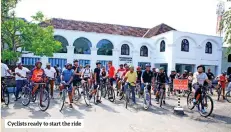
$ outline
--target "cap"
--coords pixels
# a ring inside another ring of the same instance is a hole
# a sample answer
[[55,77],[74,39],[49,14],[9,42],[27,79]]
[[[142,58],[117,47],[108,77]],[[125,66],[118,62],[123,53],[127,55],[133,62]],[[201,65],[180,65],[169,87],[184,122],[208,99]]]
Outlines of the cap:
[[133,68],[134,70],[134,66],[132,65],[130,65],[129,68]]
[[147,67],[151,67],[151,65],[149,64],[144,65]]
[[100,64],[102,63],[98,61],[97,60],[96,65]]
[[164,70],[164,67],[160,67],[159,70]]
[[172,70],[171,72],[176,72],[176,70]]

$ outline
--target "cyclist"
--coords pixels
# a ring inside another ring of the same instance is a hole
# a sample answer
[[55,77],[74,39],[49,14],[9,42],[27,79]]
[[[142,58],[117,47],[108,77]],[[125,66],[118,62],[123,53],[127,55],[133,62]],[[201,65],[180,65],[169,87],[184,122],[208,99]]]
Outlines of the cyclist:
[[170,76],[169,76],[171,84],[170,82],[171,87],[170,85],[170,91],[172,95],[173,89],[173,80],[176,79],[177,73],[176,75],[176,70],[172,70]]
[[188,86],[191,93],[192,91],[192,85],[193,77],[193,73],[191,72],[189,72],[188,81]]
[[[101,66],[101,63],[100,62],[96,62],[96,68],[94,70],[94,78],[93,76],[95,84],[94,85],[94,89],[91,93],[89,97],[91,98],[92,97],[92,93],[93,94],[96,92],[98,91],[96,91],[98,86],[100,83],[100,76],[101,68],[100,70]],[[99,101],[97,97],[96,101],[97,103],[101,103],[100,99]]]
[[[140,93],[142,96],[144,89],[144,83],[153,83],[154,80],[153,73],[150,68],[151,68],[151,65],[150,64],[146,64],[145,66],[146,68],[141,77],[141,89]],[[150,105],[152,105],[151,102],[151,88],[150,84],[147,88],[149,92],[150,96]]]
[[[70,108],[74,107],[72,105],[73,101],[72,96],[72,88],[71,83],[73,79],[74,74],[74,70],[72,69],[72,65],[71,63],[67,63],[67,65],[66,63],[67,69],[62,72],[61,81],[62,83],[63,81],[67,84],[69,84],[68,90],[69,102],[69,106]],[[65,87],[61,84],[60,87],[60,91]],[[61,92],[60,93],[60,95],[63,93]]]
[[57,75],[56,70],[52,67],[51,67],[50,63],[47,63],[46,66],[46,68],[44,69],[46,77],[48,77],[48,81],[47,79],[48,83],[49,85],[50,83],[50,91],[51,89],[50,93],[52,100],[53,98],[53,94],[54,86],[54,82]]
[[222,75],[219,76],[219,80],[218,84],[220,85],[222,89],[223,99],[225,99],[225,90],[226,84],[228,81],[226,76],[226,72],[223,72]]
[[78,60],[75,60],[73,61],[74,65],[72,68],[74,72],[73,81],[73,86],[72,93],[73,97],[75,93],[75,90],[80,83],[81,85],[81,76],[80,78],[81,74],[81,70],[79,66],[78,65]]
[[137,73],[135,72],[134,71],[134,66],[130,66],[130,71],[127,72],[124,78],[124,83],[126,80],[125,89],[128,89],[128,85],[130,87],[132,95],[132,100],[134,104],[136,104],[135,95],[135,89],[137,77]]
[[141,67],[139,65],[136,70],[137,74],[137,82],[141,84],[141,78],[142,74]]
[[[161,83],[158,85],[156,96],[157,100],[157,105],[159,102],[159,93],[161,88],[163,88],[165,91],[165,83],[167,83],[167,78],[166,80],[167,77],[164,71],[164,69],[165,68],[161,67],[159,68],[159,72],[157,76],[157,80],[156,78],[157,83]],[[165,104],[165,100],[163,100],[164,105]]]
[[184,72],[180,77],[180,79],[188,79],[188,71],[186,70],[184,70]]
[[[120,81],[125,70],[123,67],[123,64],[120,64],[120,68],[118,69],[116,74],[117,76],[116,84],[116,88],[120,89],[121,84]],[[117,92],[118,92],[118,91],[117,90]]]
[[23,85],[24,87],[26,83],[26,76],[28,72],[29,74],[30,70],[28,68],[24,67],[23,67],[21,63],[18,63],[17,66],[17,68],[15,68],[15,72],[16,74],[15,78],[16,82],[16,88],[15,101],[17,101],[20,97],[18,98],[19,93],[22,89]]
[[[113,87],[113,83],[115,79],[114,80],[115,73],[115,69],[113,65],[112,67],[112,61],[109,61],[108,64],[109,69],[108,72],[109,81],[112,89]],[[113,98],[114,97],[109,97],[109,99]]]
[[[206,74],[205,72],[204,74],[203,68],[204,70],[204,66],[200,65],[198,66],[197,67],[197,72],[195,72],[193,76],[193,80],[192,85],[193,83],[193,88],[195,89],[195,93],[193,101],[195,103],[198,101],[200,96],[197,96],[200,94],[201,95],[202,91],[201,93],[201,89],[198,85],[198,84],[203,86],[205,81],[209,82],[207,83],[210,84],[210,82]],[[204,108],[204,106],[202,106],[202,110],[200,110],[204,113],[206,112]]]
[[[5,65],[1,59],[1,83],[3,83],[5,78],[7,75],[7,73],[11,74],[11,72],[6,64]],[[5,101],[2,95],[1,97],[1,102],[4,102]],[[1,96],[2,94],[2,89],[1,91]]]
[[85,67],[82,71],[82,73],[81,77],[83,80],[88,82],[89,86],[91,86],[91,81],[92,75],[90,67],[89,63],[88,65],[87,63]]
[[107,80],[108,75],[106,71],[106,68],[104,67],[103,66],[100,74],[100,77],[102,77],[104,83],[106,83],[106,78]]
[[208,72],[206,73],[209,80],[212,81],[214,78],[214,74],[212,73],[210,68],[208,68]]
[[[45,76],[46,78],[45,71],[40,67],[42,66],[42,62],[38,61],[37,63],[36,61],[35,68],[32,69],[30,73],[31,73],[31,78],[30,78],[32,82],[37,83],[39,83],[44,82]],[[38,84],[34,84],[34,86],[32,91],[32,95],[33,97],[35,93],[39,86]],[[40,101],[40,106],[43,107],[44,107],[44,104],[43,106],[42,101]]]

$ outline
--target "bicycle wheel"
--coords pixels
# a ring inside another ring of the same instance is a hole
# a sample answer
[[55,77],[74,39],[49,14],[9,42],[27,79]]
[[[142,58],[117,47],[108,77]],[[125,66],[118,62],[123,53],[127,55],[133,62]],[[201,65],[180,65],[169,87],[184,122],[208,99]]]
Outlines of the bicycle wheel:
[[125,104],[126,110],[129,102],[129,97],[130,93],[128,89],[126,92],[125,99]]
[[106,92],[107,94],[106,90],[107,92],[106,87],[105,85],[102,85],[101,90],[101,95],[104,99],[106,96]]
[[213,111],[213,106],[214,108],[213,104],[214,106],[212,98],[209,96],[207,95],[206,94],[202,100],[201,105],[204,105],[204,107],[206,110],[210,110],[204,113],[202,113],[201,109],[200,112],[199,112],[201,116],[206,117],[210,116]]
[[31,97],[31,90],[30,92],[29,88],[25,88],[25,89],[22,94],[21,96],[22,100],[22,102],[21,102],[23,106],[25,106],[29,105]]
[[226,95],[226,99],[230,104],[231,102],[231,90],[227,92]]
[[74,92],[74,96],[73,96],[75,101],[78,101],[81,97],[81,95],[79,91],[79,90],[78,86],[77,88],[75,88]]
[[66,97],[66,93],[67,95],[66,89],[64,89],[62,90],[62,94],[61,101],[62,99],[61,104],[62,102],[61,107],[60,111],[62,111],[63,108],[65,103]]
[[7,88],[4,87],[3,90],[4,88],[3,93],[3,97],[5,101],[5,105],[8,105],[9,103],[9,99],[10,101],[9,97],[9,93],[7,89]]
[[115,89],[111,88],[109,89],[108,90],[108,98],[110,102],[114,102],[115,98],[115,95],[114,90]]
[[193,102],[194,96],[195,95],[191,92],[190,91],[187,97],[187,105],[190,110],[194,109],[195,106]]
[[217,101],[218,100],[219,102],[220,98],[221,92],[221,87],[219,87],[217,91],[218,95]]
[[[49,94],[44,88],[43,90],[39,92],[39,104],[38,104],[41,111],[46,111],[48,109],[50,102]],[[42,96],[41,94],[42,91]]]
[[87,106],[91,105],[90,104],[90,101],[89,94],[90,96],[88,88],[86,86],[84,89],[84,100]]
[[164,96],[164,92],[163,89],[160,89],[160,100],[159,98],[160,103],[159,101],[160,107],[162,107],[163,100]]
[[144,98],[143,108],[146,110],[150,107],[150,96],[149,92],[146,92]]

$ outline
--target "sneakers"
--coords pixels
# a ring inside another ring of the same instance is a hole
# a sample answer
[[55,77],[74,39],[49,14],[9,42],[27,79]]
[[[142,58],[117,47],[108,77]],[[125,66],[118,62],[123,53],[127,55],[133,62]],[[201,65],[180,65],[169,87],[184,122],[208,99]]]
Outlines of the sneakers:
[[73,108],[72,104],[69,104],[69,107],[72,108]]
[[100,100],[95,101],[98,103],[99,103],[103,102]]
[[193,102],[195,105],[197,101],[195,100],[197,99],[193,99]]
[[40,105],[41,107],[45,107],[46,106],[41,103]]
[[207,113],[205,109],[202,109],[201,112],[204,113],[202,114]]

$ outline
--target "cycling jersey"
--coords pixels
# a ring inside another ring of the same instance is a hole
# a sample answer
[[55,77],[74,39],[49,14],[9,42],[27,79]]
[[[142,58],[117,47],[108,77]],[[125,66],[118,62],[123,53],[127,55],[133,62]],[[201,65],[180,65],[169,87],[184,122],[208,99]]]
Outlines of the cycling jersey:
[[118,77],[120,77],[120,79],[125,71],[125,69],[124,68],[120,68],[116,71],[118,72]]
[[173,81],[176,77],[176,74],[170,74],[171,83],[173,83]]
[[101,71],[100,75],[103,77],[106,77],[107,75],[106,71]]
[[193,84],[197,83],[197,82],[202,85],[204,85],[205,80],[208,79],[207,75],[204,73],[199,74],[197,71],[195,74],[194,72],[193,79]]
[[167,78],[165,73],[158,73],[157,78],[157,82],[162,83],[166,83],[166,78]]
[[91,77],[91,73],[92,74],[90,69],[83,69],[82,74],[83,78],[90,78]]
[[108,74],[109,74],[109,78],[113,78],[115,73],[115,69],[112,65],[109,69]]
[[39,69],[36,68],[32,69],[31,74],[31,80],[34,82],[39,82],[43,81],[44,76],[45,78],[45,73],[43,69]]
[[137,71],[137,80],[140,81],[141,81],[142,71]]

